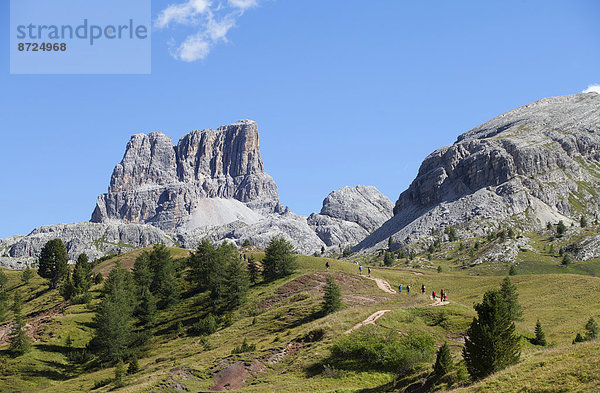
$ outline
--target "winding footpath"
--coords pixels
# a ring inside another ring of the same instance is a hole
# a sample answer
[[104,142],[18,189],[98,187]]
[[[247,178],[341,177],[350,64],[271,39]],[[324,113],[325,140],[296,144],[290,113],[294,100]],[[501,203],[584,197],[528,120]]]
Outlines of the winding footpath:
[[[367,318],[363,321],[358,323],[350,329],[344,333],[347,334],[368,324],[373,324],[386,313],[392,310],[381,310],[374,313]],[[379,289],[387,293],[397,293],[385,279],[366,276],[365,278],[375,281]],[[427,305],[428,306],[442,306],[446,305],[450,303],[449,301],[442,301],[438,296],[434,299],[430,297],[435,302]]]

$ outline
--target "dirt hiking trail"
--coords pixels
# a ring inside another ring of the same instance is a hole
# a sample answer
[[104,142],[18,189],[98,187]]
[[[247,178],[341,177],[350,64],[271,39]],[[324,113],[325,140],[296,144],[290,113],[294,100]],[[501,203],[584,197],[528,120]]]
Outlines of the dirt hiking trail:
[[360,328],[368,324],[373,324],[386,313],[392,311],[390,310],[381,310],[374,313],[366,319],[363,321],[357,324],[350,329],[345,332],[345,334],[348,334],[355,330]]
[[386,280],[379,278],[371,277],[367,276],[366,278],[371,279],[369,280],[374,280],[379,288],[383,291],[387,293],[396,293],[396,292],[390,285]]

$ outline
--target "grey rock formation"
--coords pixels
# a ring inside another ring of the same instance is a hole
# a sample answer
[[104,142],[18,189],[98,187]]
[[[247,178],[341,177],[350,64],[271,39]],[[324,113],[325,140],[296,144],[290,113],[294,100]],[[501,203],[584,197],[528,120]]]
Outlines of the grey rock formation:
[[48,240],[59,238],[65,243],[70,261],[75,261],[80,253],[86,253],[92,260],[111,253],[127,252],[139,247],[144,247],[159,243],[163,243],[169,246],[175,246],[173,239],[161,230],[150,225],[128,224],[108,224],[84,222],[84,223],[63,224],[44,226],[36,229],[26,236],[17,236],[2,240],[3,251],[0,260],[0,264],[14,268],[24,267],[27,262],[33,266],[37,264],[37,259],[42,248]]
[[359,185],[355,187],[347,186],[332,192],[324,199],[322,208],[319,214],[314,213],[308,218],[308,222],[314,229],[321,240],[329,247],[342,247],[355,245],[370,233],[392,217],[393,203],[373,186]]
[[438,149],[424,160],[415,179],[407,190],[401,194],[394,208],[394,217],[354,248],[360,250],[382,246],[390,235],[399,245],[430,234],[449,225],[456,225],[462,231],[477,235],[483,234],[491,228],[511,223],[524,229],[537,229],[549,221],[555,222],[561,219],[570,222],[582,215],[595,216],[600,200],[597,190],[600,180],[600,94],[589,93],[543,99],[505,113],[461,135],[453,145]]
[[307,223],[306,218],[292,214],[280,204],[276,184],[265,171],[260,155],[257,126],[252,120],[243,120],[214,130],[193,131],[182,138],[174,147],[170,138],[160,133],[136,134],[129,141],[122,161],[115,166],[107,194],[100,195],[90,223],[61,224],[38,228],[28,235],[0,239],[0,264],[14,268],[36,263],[41,249],[47,241],[56,238],[63,239],[72,261],[81,253],[86,253],[91,259],[158,243],[194,248],[204,236],[215,242],[226,240],[240,245],[246,238],[258,246],[265,247],[273,236],[282,236],[293,242],[298,252],[309,254],[319,250],[324,244]]
[[[128,223],[151,224],[164,230],[171,231],[186,225],[205,198],[217,198],[241,201],[250,208],[266,214],[283,211],[273,179],[265,172],[260,155],[257,126],[254,121],[242,120],[236,123],[213,130],[194,131],[181,138],[176,147],[172,145],[170,138],[161,133],[137,134],[132,137],[127,146],[123,159],[114,169],[108,192],[98,197],[97,205],[92,215],[91,222],[108,222],[116,220]],[[219,225],[228,223],[217,220],[206,224]]]

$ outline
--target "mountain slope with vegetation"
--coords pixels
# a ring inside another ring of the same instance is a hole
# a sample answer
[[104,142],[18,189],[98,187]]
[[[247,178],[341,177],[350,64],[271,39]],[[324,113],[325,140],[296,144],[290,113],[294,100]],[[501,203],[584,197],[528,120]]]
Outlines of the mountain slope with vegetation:
[[[556,228],[518,235],[534,239],[531,249],[519,251],[520,263],[511,271],[523,316],[514,322],[521,353],[519,362],[472,385],[462,358],[465,335],[476,313],[472,306],[482,302],[484,292],[498,289],[513,264],[487,260],[472,266],[459,261],[475,259],[480,250],[512,240],[508,237],[458,239],[441,241],[430,251],[426,249],[403,258],[396,252],[390,252],[391,267],[383,265],[384,255],[367,259],[363,254],[340,259],[300,256],[289,259],[289,269],[270,269],[264,251],[250,246],[238,250],[225,246],[205,245],[192,253],[179,248],[153,248],[138,250],[102,261],[92,268],[88,303],[76,304],[79,298],[64,299],[64,290],[50,288],[47,281],[36,274],[25,281],[25,271],[4,270],[3,304],[9,306],[16,292],[23,296],[23,313],[31,349],[20,356],[8,347],[14,312],[5,309],[5,322],[0,327],[0,386],[2,391],[162,391],[166,392],[223,390],[307,392],[322,391],[429,391],[460,387],[469,391],[517,391],[516,386],[533,390],[555,371],[566,378],[552,380],[555,390],[585,391],[600,384],[600,374],[594,365],[584,360],[597,350],[598,342],[572,343],[578,333],[585,338],[588,319],[600,316],[600,305],[595,301],[600,289],[600,280],[593,276],[598,261],[575,261],[566,267],[559,256],[549,255],[550,236],[555,236]],[[170,304],[168,292],[158,281],[146,288],[155,298],[155,313],[136,305],[125,355],[112,359],[89,343],[99,334],[99,315],[109,295],[116,269],[135,269],[132,277],[139,292],[145,266],[152,270],[152,259],[168,258],[173,270],[145,276],[149,279],[164,275],[177,286],[177,295]],[[437,350],[446,342],[452,362],[447,374],[436,378],[433,369]],[[574,228],[568,227],[555,247],[580,240]],[[550,348],[534,345],[536,322],[540,323]],[[254,275],[254,284],[246,275],[247,267],[254,266],[260,274],[264,264],[271,273]],[[373,277],[390,284],[391,290],[382,290],[376,281],[366,278],[368,266]],[[428,295],[445,289],[449,302],[435,301]],[[194,264],[193,259],[202,260],[208,255],[226,264]],[[236,297],[226,290],[234,285],[244,297]],[[235,273],[235,259],[243,269],[241,281]],[[228,280],[211,282],[215,270]],[[588,226],[580,231],[595,232],[596,226]],[[360,276],[357,263],[363,263],[363,272]],[[475,242],[481,244],[472,256]],[[269,256],[286,248],[275,248]],[[424,283],[426,294],[419,290]]]

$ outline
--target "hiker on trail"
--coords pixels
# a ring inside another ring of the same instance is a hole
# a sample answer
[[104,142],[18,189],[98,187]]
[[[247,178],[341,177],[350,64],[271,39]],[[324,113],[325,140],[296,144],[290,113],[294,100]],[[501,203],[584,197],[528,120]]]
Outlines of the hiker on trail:
[[410,293],[410,285],[407,285],[406,287],[407,291],[407,295],[411,294]]
[[362,275],[363,268],[362,265],[359,265],[359,274]]
[[243,258],[245,262],[247,259],[247,258],[246,254],[243,254]]
[[444,289],[442,289],[440,293],[440,298],[443,303],[444,300]]
[[326,265],[326,270],[328,271],[330,266],[329,261],[326,261],[325,267]]
[[422,294],[425,294],[426,288],[424,284],[423,283],[421,288]]
[[444,289],[443,300],[443,301],[447,301],[447,293]]
[[437,299],[436,298],[436,292],[434,291],[433,290],[432,295],[433,300]]
[[399,291],[400,294],[402,291],[402,285],[401,283],[398,287]]
[[371,269],[372,268],[368,267],[368,277],[372,276],[371,275]]

